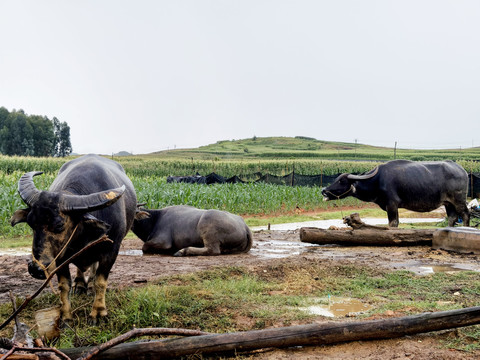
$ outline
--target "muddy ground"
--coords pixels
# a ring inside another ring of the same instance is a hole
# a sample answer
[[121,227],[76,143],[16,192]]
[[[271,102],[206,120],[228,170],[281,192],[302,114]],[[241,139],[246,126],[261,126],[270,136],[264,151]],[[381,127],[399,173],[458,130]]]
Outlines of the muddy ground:
[[[373,266],[391,269],[408,269],[421,275],[434,271],[454,271],[460,269],[480,270],[479,258],[475,255],[461,255],[419,246],[413,247],[357,247],[319,246],[300,242],[298,229],[294,231],[262,231],[254,233],[254,246],[248,254],[219,256],[215,257],[199,257],[177,258],[169,256],[152,255],[141,256],[141,241],[137,239],[128,239],[124,241],[120,254],[109,278],[109,287],[122,287],[141,286],[162,276],[197,271],[219,266],[244,266],[257,271],[279,262],[304,262],[323,260],[326,267],[341,263]],[[361,341],[329,346],[315,346],[299,348],[262,351],[251,355],[252,359],[415,359],[474,359],[480,357],[480,352],[469,354],[443,348],[440,341],[456,335],[454,330],[380,341]],[[19,296],[31,295],[43,282],[29,277],[26,264],[29,255],[1,255],[0,260],[0,302],[9,301],[8,290]],[[332,321],[319,315],[317,322]],[[352,321],[352,318],[335,318],[335,321]],[[389,313],[383,317],[397,316]]]

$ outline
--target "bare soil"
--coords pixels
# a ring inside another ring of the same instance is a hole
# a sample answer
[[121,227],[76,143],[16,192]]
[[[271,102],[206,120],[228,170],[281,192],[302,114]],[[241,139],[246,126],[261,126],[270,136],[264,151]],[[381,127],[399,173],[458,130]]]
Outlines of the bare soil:
[[[154,281],[163,276],[199,271],[220,266],[243,266],[253,271],[258,271],[283,262],[303,264],[312,261],[322,260],[326,267],[341,264],[361,265],[392,269],[407,269],[419,273],[431,271],[436,266],[456,267],[475,270],[480,270],[480,265],[477,256],[451,253],[432,249],[428,247],[355,247],[319,246],[299,242],[299,231],[261,231],[254,233],[254,245],[251,251],[246,254],[209,257],[186,257],[178,258],[170,256],[152,255],[142,256],[141,251],[142,242],[138,239],[128,239],[124,240],[120,254],[109,278],[109,287],[128,287],[141,286]],[[480,352],[467,353],[446,349],[442,346],[441,341],[456,336],[456,331],[452,330],[379,341],[361,341],[329,346],[314,346],[283,349],[272,349],[256,352],[250,355],[252,359],[387,359],[475,359],[480,356]],[[30,255],[2,255],[0,259],[0,302],[9,302],[9,289],[17,296],[32,295],[43,281],[33,279],[28,273],[26,263]],[[352,318],[337,318],[336,321],[352,321]],[[400,316],[393,313],[387,313],[380,317]],[[320,315],[316,321],[321,322],[327,320]]]

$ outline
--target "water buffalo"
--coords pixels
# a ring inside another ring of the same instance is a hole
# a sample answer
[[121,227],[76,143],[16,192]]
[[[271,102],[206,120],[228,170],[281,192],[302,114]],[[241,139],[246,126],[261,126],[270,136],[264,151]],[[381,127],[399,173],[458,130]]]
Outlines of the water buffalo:
[[252,245],[252,233],[241,217],[224,211],[214,210],[203,210],[188,206],[180,205],[157,210],[141,209],[136,215],[132,230],[144,243],[142,250],[146,253],[155,253],[172,254],[176,256],[199,255],[215,255],[248,252]]
[[[97,319],[106,316],[105,296],[108,276],[117,257],[121,242],[131,227],[136,213],[136,195],[132,184],[119,163],[94,155],[86,155],[63,164],[48,191],[37,190],[32,178],[43,172],[30,172],[23,175],[18,184],[18,190],[21,198],[29,207],[25,209],[17,210],[11,218],[11,226],[25,221],[33,230],[32,260],[28,266],[30,274],[37,279],[45,278],[45,271],[50,271],[90,243],[105,235],[114,242],[103,242],[86,251],[72,262],[78,267],[75,283],[76,290],[86,289],[85,271],[90,267],[95,270],[93,284],[95,292],[95,298],[90,316],[91,321],[95,323]],[[71,307],[68,296],[71,286],[71,279],[69,270],[67,265],[57,273],[61,304],[61,315],[64,322],[72,319]]]
[[451,161],[429,162],[416,162],[405,160],[393,160],[379,166],[363,175],[342,174],[329,186],[322,191],[325,200],[339,199],[352,196],[361,200],[375,203],[387,212],[390,227],[398,227],[398,207],[420,212],[426,212],[434,210],[440,206],[445,204],[449,226],[453,226],[461,215],[465,225],[469,226],[469,214],[466,204],[466,198],[468,182],[467,172],[459,165]]

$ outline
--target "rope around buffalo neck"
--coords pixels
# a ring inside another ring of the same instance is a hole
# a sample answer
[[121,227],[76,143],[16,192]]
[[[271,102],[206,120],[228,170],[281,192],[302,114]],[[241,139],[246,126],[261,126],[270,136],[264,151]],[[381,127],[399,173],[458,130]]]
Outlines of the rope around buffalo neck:
[[343,196],[349,193],[349,192],[354,190],[354,186],[352,184],[349,189],[345,192],[339,195],[336,195],[332,193],[329,191],[324,191],[328,194],[334,196],[332,197],[336,197],[336,200],[338,200]]
[[[326,191],[327,194],[331,194],[334,197],[336,197],[336,201],[340,200],[341,197],[347,194],[351,191],[353,192],[354,190],[354,186],[351,184],[350,188],[345,192],[339,195],[338,196],[334,194],[329,191]],[[343,211],[344,210],[340,210],[342,219],[344,218]]]

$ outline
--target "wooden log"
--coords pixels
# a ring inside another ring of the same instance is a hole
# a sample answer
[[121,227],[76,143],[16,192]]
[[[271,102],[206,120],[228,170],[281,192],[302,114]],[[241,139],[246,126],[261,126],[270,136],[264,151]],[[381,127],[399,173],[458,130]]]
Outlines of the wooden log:
[[351,228],[328,230],[311,227],[305,227],[300,229],[300,241],[305,242],[323,245],[329,244],[352,245],[381,246],[424,245],[431,245],[433,237],[434,229],[402,229],[390,227],[369,225],[364,223],[360,218],[359,213],[354,213],[349,216],[344,218],[344,223]]
[[[325,345],[351,341],[381,339],[395,338],[407,335],[436,331],[478,324],[480,323],[480,307],[472,307],[463,309],[421,314],[417,315],[379,320],[350,322],[330,322],[322,324],[303,325],[232,333],[207,335],[185,338],[145,342],[134,342],[121,344],[104,352],[98,354],[92,359],[136,359],[171,358],[195,354],[206,354],[247,351],[258,349],[274,347],[278,348],[311,345]],[[89,348],[61,349],[70,359],[76,359],[89,350]]]
[[407,229],[387,228],[380,230],[373,229],[357,230],[347,229],[329,230],[312,227],[305,227],[300,229],[300,241],[322,245],[332,244],[347,245],[382,246],[401,246],[424,245],[431,245],[433,237],[434,229]]

